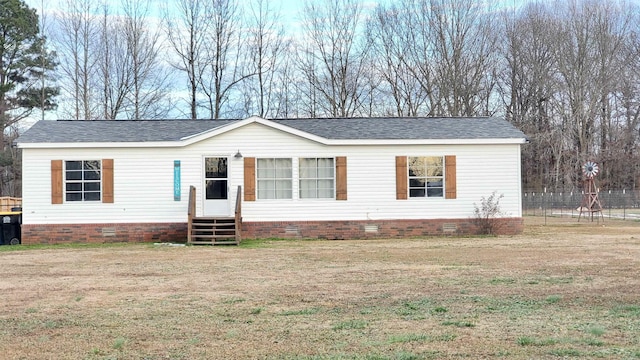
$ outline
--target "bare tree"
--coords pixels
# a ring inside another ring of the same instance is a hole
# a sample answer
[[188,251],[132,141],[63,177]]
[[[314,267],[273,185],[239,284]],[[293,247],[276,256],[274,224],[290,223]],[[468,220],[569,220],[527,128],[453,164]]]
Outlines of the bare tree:
[[[594,1],[576,2],[569,3],[562,12],[557,12],[562,16],[560,30],[555,43],[557,65],[564,95],[561,101],[565,122],[575,154],[571,159],[567,172],[570,181],[576,182],[580,179],[579,168],[586,160],[595,159],[601,156],[599,160],[606,163],[606,152],[613,129],[611,119],[612,111],[610,102],[617,90],[621,79],[617,76],[627,65],[627,61],[619,57],[620,51],[624,49],[626,40],[630,38],[629,27],[632,21],[630,8],[619,9],[615,3],[603,3]],[[603,177],[608,178],[607,170],[604,170]]]
[[361,101],[368,89],[364,84],[366,68],[368,64],[367,47],[365,36],[359,36],[362,22],[362,7],[360,3],[354,0],[328,0],[324,1],[307,2],[302,13],[304,33],[304,41],[310,45],[304,49],[304,54],[298,59],[300,69],[312,89],[308,92],[310,97],[318,95],[317,103],[321,111],[320,115],[340,117],[350,117],[363,112]]
[[[206,39],[208,45],[205,57],[204,71],[199,80],[200,87],[206,99],[206,107],[210,118],[217,119],[221,117],[223,107],[229,102],[232,92],[239,83],[254,75],[248,67],[247,53],[243,49],[245,42],[244,34],[240,30],[241,19],[238,4],[233,0],[212,0],[209,15],[211,23]],[[238,109],[230,109],[230,111]]]
[[128,70],[132,61],[131,56],[127,49],[124,25],[120,18],[115,18],[111,15],[109,7],[105,3],[102,7],[102,11],[100,23],[100,42],[97,50],[99,75],[98,86],[101,92],[100,99],[102,106],[102,115],[105,120],[114,120],[124,117],[127,97],[131,87],[131,74]]
[[564,149],[562,135],[555,123],[552,114],[554,97],[560,88],[556,76],[556,66],[552,39],[555,35],[558,26],[548,8],[540,4],[530,4],[523,8],[517,17],[510,12],[504,13],[503,52],[505,68],[500,86],[506,109],[506,118],[526,133],[531,143],[523,148],[523,174],[525,188],[543,188],[545,184],[557,186],[560,184],[560,163]]
[[435,59],[435,67],[433,72],[434,80],[437,84],[438,100],[435,104],[437,114],[452,116],[467,116],[488,115],[492,112],[492,108],[486,108],[496,80],[492,78],[493,70],[492,66],[496,63],[496,54],[497,32],[491,16],[485,15],[492,10],[487,8],[484,1],[476,0],[429,0],[428,6],[430,34],[432,41],[428,50],[433,51]]
[[163,118],[167,115],[171,105],[168,98],[167,72],[164,60],[160,57],[161,49],[159,26],[149,26],[149,1],[122,0],[122,8],[116,9],[123,15],[115,15],[108,4],[102,4],[102,12],[96,19],[98,34],[94,47],[96,62],[96,73],[92,84],[99,94],[97,97],[102,109],[101,115],[105,120]]
[[279,70],[275,74],[277,78],[276,83],[280,85],[272,90],[271,98],[273,111],[273,117],[280,117],[284,118],[291,117],[301,117],[303,113],[302,109],[304,101],[304,97],[302,96],[300,75],[297,70],[294,56],[296,45],[294,42],[287,41],[284,53]]
[[504,35],[505,72],[501,84],[501,93],[505,100],[507,118],[526,132],[532,142],[523,149],[525,186],[539,189],[545,186],[577,187],[581,184],[580,166],[587,160],[595,160],[601,163],[600,186],[605,188],[634,186],[638,168],[629,165],[637,162],[638,102],[638,48],[638,9],[622,1],[603,2],[587,1],[558,2],[553,4],[533,3],[507,17]]
[[69,114],[71,119],[93,119],[97,117],[96,111],[100,108],[94,98],[93,83],[97,74],[95,65],[97,61],[94,50],[98,42],[99,31],[97,20],[94,15],[97,11],[95,2],[90,0],[63,0],[65,11],[60,13],[57,19],[58,29],[54,34],[60,60],[59,70],[63,75],[60,82],[66,98],[65,101],[72,104]]
[[150,118],[160,118],[165,117],[168,111],[168,105],[165,101],[167,93],[166,79],[167,75],[159,55],[161,50],[159,26],[154,29],[148,25],[150,0],[123,0],[124,26],[127,48],[131,61],[129,70],[131,82],[129,97],[129,118],[137,119]]
[[245,95],[248,99],[246,113],[250,115],[257,115],[263,117],[277,114],[275,100],[279,88],[285,84],[278,81],[277,73],[281,68],[285,56],[286,44],[283,27],[281,24],[279,12],[271,6],[269,0],[252,0],[249,6],[248,31],[249,35],[248,44],[248,51],[251,55],[251,62],[253,69],[250,73],[256,73],[248,87],[249,91]]
[[209,17],[211,2],[207,0],[177,0],[177,11],[165,14],[165,23],[169,45],[177,56],[177,60],[172,62],[172,66],[182,72],[186,73],[188,82],[190,117],[196,120],[198,116],[198,93],[205,61],[206,46],[208,46],[207,37],[211,26]]
[[372,69],[376,72],[372,75],[384,84],[375,87],[378,111],[383,114],[401,116],[416,116],[430,114],[428,91],[431,87],[429,77],[429,67],[424,68],[427,76],[421,78],[414,75],[421,70],[410,68],[407,56],[415,45],[411,40],[417,36],[411,32],[421,30],[412,28],[409,22],[411,14],[406,13],[394,4],[388,7],[379,5],[367,23],[367,34],[371,48]]

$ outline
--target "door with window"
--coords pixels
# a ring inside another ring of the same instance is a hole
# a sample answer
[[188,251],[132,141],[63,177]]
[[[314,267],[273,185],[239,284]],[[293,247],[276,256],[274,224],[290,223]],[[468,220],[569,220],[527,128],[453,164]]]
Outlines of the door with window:
[[204,157],[204,216],[230,216],[228,176],[228,157]]

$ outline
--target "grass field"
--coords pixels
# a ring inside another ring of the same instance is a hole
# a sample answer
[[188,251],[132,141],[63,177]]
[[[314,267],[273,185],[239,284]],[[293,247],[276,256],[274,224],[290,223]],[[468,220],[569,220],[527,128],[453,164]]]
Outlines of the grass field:
[[502,358],[506,359],[575,358],[640,359],[640,223],[631,221],[579,222],[575,219],[526,217],[525,233],[520,236],[349,241],[245,241],[241,247],[187,247],[155,246],[151,244],[55,247],[0,247],[0,357],[4,359],[413,359]]

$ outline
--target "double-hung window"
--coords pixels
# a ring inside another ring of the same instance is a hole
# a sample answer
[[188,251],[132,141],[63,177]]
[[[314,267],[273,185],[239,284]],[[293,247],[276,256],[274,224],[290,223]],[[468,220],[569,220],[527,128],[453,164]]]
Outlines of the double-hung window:
[[299,197],[303,199],[335,198],[335,167],[333,158],[300,158],[299,163]]
[[66,201],[101,201],[101,160],[79,160],[77,161],[65,161],[64,180],[65,197]]
[[259,158],[257,161],[256,177],[257,181],[257,199],[292,199],[292,159],[288,158]]
[[437,197],[442,198],[444,195],[444,158],[441,156],[422,156],[420,157],[408,157],[408,163],[409,197],[413,198],[418,197]]

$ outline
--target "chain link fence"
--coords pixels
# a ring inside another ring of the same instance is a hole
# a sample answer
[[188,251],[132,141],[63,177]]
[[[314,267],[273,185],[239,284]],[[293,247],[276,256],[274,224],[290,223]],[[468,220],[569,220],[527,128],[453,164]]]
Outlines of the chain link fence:
[[[584,195],[582,191],[527,191],[523,192],[523,215],[542,216],[563,216],[576,217],[580,216],[580,208],[583,203]],[[602,191],[598,193],[598,198],[602,207],[602,218],[613,218],[629,220],[640,220],[640,190],[626,190],[612,190]],[[581,217],[599,216],[601,214],[595,213],[583,212]]]

